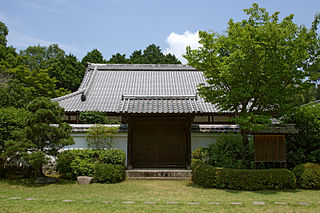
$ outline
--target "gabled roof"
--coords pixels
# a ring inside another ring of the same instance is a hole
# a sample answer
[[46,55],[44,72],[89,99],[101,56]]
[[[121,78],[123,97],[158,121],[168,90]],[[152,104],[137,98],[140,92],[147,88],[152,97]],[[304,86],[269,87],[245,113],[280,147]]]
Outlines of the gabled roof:
[[206,82],[202,72],[198,71],[194,68],[186,65],[146,64],[89,64],[84,78],[78,91],[68,95],[53,99],[55,101],[68,112],[95,111],[99,111],[113,113],[213,113],[218,112],[217,108],[213,105],[204,101],[205,100],[197,95],[197,86],[202,83]]

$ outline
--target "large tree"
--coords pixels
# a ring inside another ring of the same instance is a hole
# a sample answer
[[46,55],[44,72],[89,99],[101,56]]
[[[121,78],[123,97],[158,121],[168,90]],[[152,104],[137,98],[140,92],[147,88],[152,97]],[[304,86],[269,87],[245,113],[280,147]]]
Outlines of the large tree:
[[6,141],[4,145],[5,149],[3,156],[8,157],[22,157],[32,167],[34,176],[43,176],[42,167],[45,163],[48,156],[56,156],[59,150],[65,146],[70,145],[74,143],[73,139],[70,135],[71,131],[71,126],[63,121],[62,117],[64,113],[64,108],[59,107],[58,103],[52,101],[48,98],[41,97],[34,100],[26,107],[29,114],[26,119],[26,124],[24,128],[18,130],[13,133],[14,139]]
[[[185,57],[191,65],[202,71],[207,80],[206,84],[202,84],[199,89],[199,93],[204,97],[206,101],[217,105],[220,111],[225,111],[234,112],[236,117],[235,121],[241,125],[243,136],[249,130],[265,127],[270,122],[270,117],[278,117],[299,104],[297,94],[301,94],[309,86],[308,73],[305,69],[310,61],[310,57],[315,48],[318,41],[314,26],[309,30],[303,26],[299,26],[293,22],[293,15],[289,15],[279,22],[279,11],[271,15],[264,9],[259,7],[256,3],[250,8],[243,11],[250,17],[237,23],[230,19],[227,29],[224,34],[203,31],[199,33],[201,47],[195,50],[188,47]],[[248,142],[244,137],[244,143]]]

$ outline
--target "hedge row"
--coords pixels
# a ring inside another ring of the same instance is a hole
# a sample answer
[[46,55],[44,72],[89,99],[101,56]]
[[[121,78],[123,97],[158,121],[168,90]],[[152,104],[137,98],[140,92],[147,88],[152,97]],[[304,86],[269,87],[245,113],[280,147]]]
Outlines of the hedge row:
[[288,189],[296,187],[296,179],[294,173],[287,169],[262,169],[255,170],[241,169],[233,169],[213,167],[214,166],[204,163],[199,160],[193,159],[192,166],[192,178],[193,182],[200,186],[214,188],[224,188],[238,190],[254,190],[277,189]]
[[93,150],[87,149],[85,150],[68,150],[64,151],[58,155],[56,167],[58,172],[61,174],[62,178],[76,180],[77,176],[92,176],[94,181],[99,182],[112,183],[119,182],[125,179],[125,153],[121,150],[114,149],[102,150]]

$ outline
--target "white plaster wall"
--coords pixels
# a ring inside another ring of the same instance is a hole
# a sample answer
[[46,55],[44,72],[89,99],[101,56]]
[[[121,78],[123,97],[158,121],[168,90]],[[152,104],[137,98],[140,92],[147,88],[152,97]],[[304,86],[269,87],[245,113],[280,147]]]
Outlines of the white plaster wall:
[[[85,149],[90,148],[86,139],[86,133],[72,133],[71,135],[73,138],[75,143],[72,145],[66,146],[62,149]],[[127,148],[128,134],[126,133],[119,133],[115,135],[113,139],[113,148],[119,149],[124,151],[127,158]]]
[[191,133],[191,150],[192,152],[196,149],[200,147],[208,147],[209,144],[214,143],[215,143],[218,138],[221,137],[221,134],[213,133]]

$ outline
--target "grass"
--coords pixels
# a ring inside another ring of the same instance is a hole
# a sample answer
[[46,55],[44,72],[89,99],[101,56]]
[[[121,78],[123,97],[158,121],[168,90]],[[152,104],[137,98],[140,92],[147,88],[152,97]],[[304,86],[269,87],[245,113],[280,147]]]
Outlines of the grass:
[[[64,182],[59,184],[41,185],[35,185],[28,181],[18,181],[0,180],[0,212],[320,212],[320,191],[312,190],[268,191],[255,191],[257,192],[227,190],[207,189],[194,186],[190,181],[153,181],[131,180],[116,184],[101,184],[79,185],[75,182]],[[259,206],[253,204],[254,201],[262,201],[266,204]],[[216,205],[208,204],[211,202],[220,202],[220,205]],[[134,204],[124,204],[125,201],[134,201]],[[231,202],[241,202],[241,205],[232,205]],[[307,202],[311,205],[300,205],[299,202]],[[146,204],[145,201],[149,201],[156,202],[156,204]],[[279,201],[287,203],[283,205],[274,204]],[[35,198],[36,200],[29,201],[25,200],[27,198]],[[177,204],[166,204],[171,201],[178,202]],[[189,202],[199,202],[199,204],[190,205]],[[7,199],[11,197],[20,197],[20,199]],[[61,202],[64,200],[73,200],[73,202]],[[103,201],[112,201],[112,203],[103,203]],[[90,200],[90,203],[85,203],[84,200]],[[46,201],[47,199],[52,200],[54,201]]]

